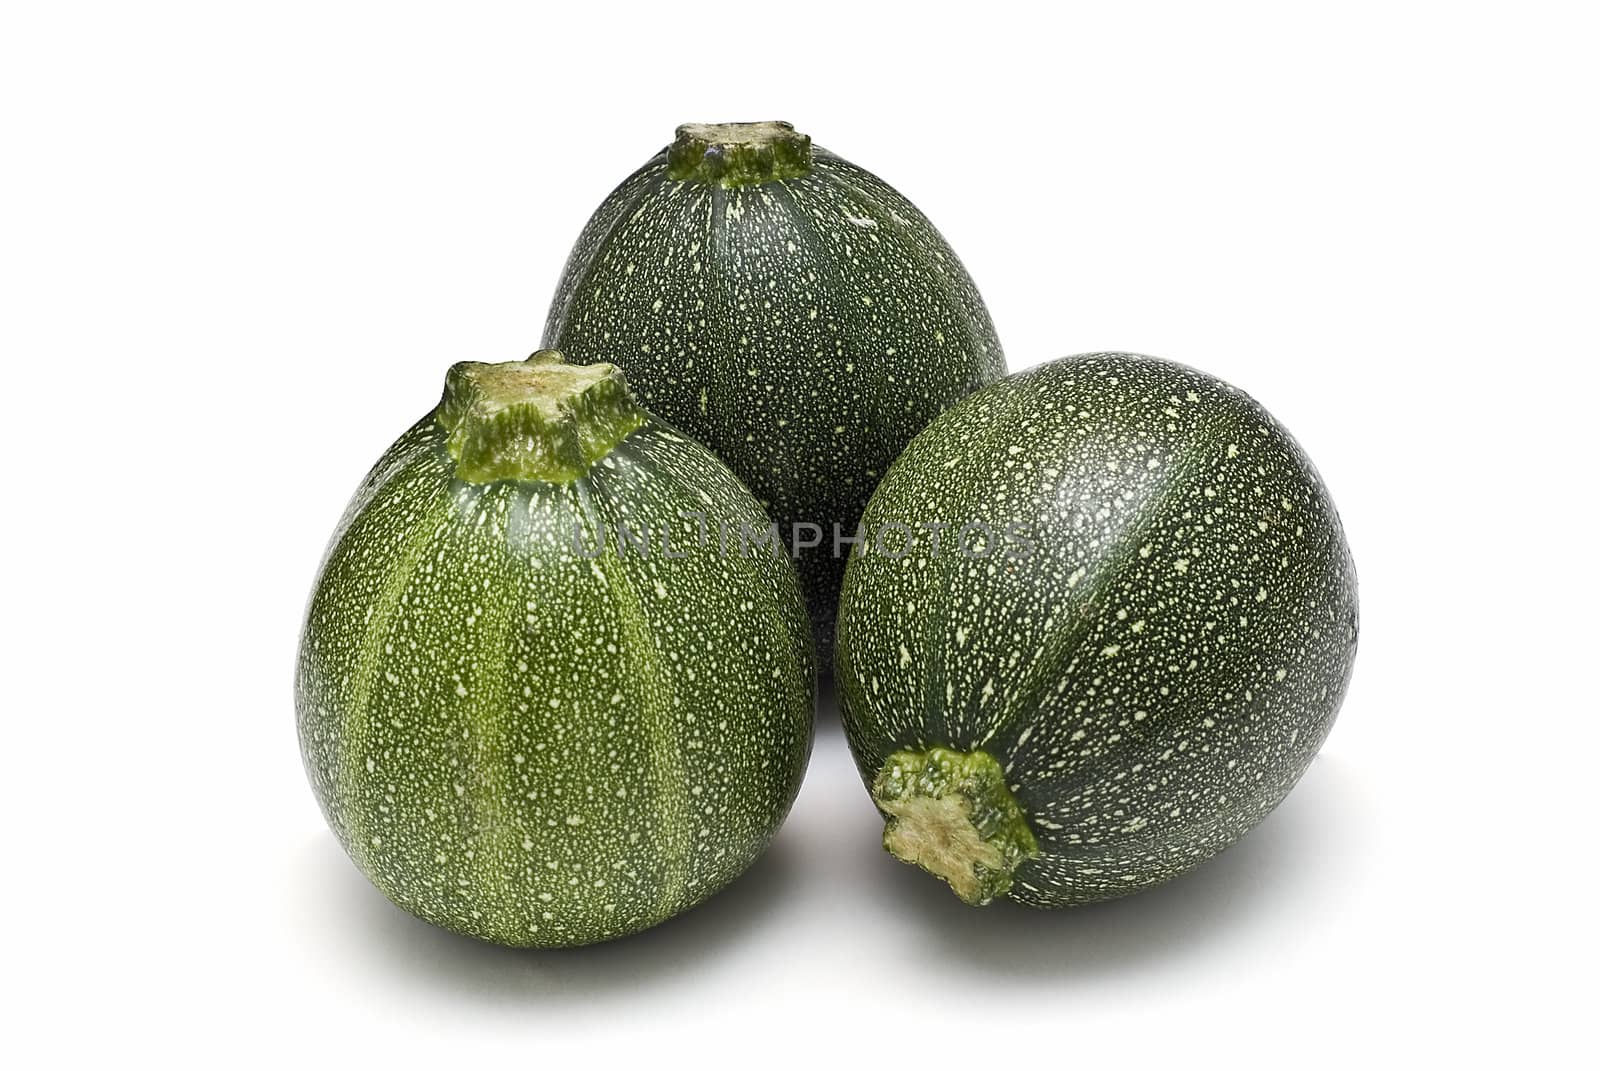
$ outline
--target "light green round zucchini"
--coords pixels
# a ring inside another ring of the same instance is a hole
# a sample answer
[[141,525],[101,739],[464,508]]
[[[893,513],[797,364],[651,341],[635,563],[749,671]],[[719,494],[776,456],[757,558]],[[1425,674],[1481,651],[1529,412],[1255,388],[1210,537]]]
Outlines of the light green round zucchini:
[[543,351],[523,363],[455,365],[440,406],[405,433],[367,475],[336,530],[309,604],[298,661],[296,704],[304,763],[326,819],[353,860],[383,893],[408,912],[449,929],[511,946],[587,944],[642,930],[701,902],[742,872],[767,845],[794,800],[810,750],[815,678],[810,634],[792,565],[785,557],[723,553],[717,528],[768,523],[754,497],[713,454],[637,406],[613,366],[571,366]]
[[1284,429],[1247,395],[1203,373],[1152,358],[1110,353],[1069,358],[1010,377],[967,397],[931,424],[893,465],[864,513],[871,544],[852,554],[840,604],[836,670],[848,739],[862,775],[885,818],[885,847],[941,878],[971,904],[1004,895],[1028,905],[1051,908],[1120,896],[1174,878],[1214,854],[1258,823],[1291,790],[1327,736],[1344,694],[1356,648],[1358,615],[1355,574],[1338,515],[1310,460]]

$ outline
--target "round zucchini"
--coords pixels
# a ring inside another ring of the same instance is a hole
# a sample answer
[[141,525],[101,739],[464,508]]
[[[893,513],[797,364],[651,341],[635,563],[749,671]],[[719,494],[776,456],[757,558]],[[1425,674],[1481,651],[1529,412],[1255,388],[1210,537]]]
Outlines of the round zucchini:
[[815,678],[810,635],[791,562],[780,556],[724,553],[715,530],[768,524],[755,498],[712,453],[639,408],[614,367],[569,365],[545,351],[521,363],[455,365],[439,407],[406,432],[367,475],[337,528],[311,598],[299,654],[295,704],[305,765],[325,816],[350,856],[379,889],[404,910],[449,929],[511,946],[579,945],[614,938],[661,922],[710,896],[746,868],[772,837],[796,795],[810,748]]
[[931,424],[892,466],[864,513],[870,542],[852,553],[839,609],[836,670],[848,738],[860,771],[885,819],[885,848],[945,880],[967,903],[980,904],[1002,895],[1046,909],[1114,897],[1163,882],[1195,866],[1249,830],[1286,796],[1324,741],[1344,695],[1357,643],[1357,584],[1339,518],[1311,462],[1275,420],[1244,393],[1197,371],[1148,357],[1112,353],[1067,358],[1003,380],[966,398]]
[[674,143],[644,164],[602,203],[576,241],[549,313],[544,340],[576,362],[615,361],[646,406],[709,445],[742,478],[768,509],[799,564],[802,587],[823,648],[830,644],[840,579],[859,516],[876,483],[910,438],[951,402],[1004,373],[1003,353],[979,293],[954,253],[922,213],[878,177],[820,148],[785,122],[682,125]]

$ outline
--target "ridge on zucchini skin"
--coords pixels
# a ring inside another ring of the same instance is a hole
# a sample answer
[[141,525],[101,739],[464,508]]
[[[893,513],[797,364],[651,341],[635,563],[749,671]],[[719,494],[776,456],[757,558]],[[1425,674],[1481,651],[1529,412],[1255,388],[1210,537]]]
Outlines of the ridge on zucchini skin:
[[[363,481],[333,536],[307,611],[296,674],[297,723],[305,766],[324,815],[354,863],[397,906],[445,928],[506,945],[549,947],[605,941],[654,925],[701,902],[741,873],[762,852],[795,799],[811,745],[815,677],[809,629],[790,562],[771,555],[731,556],[696,538],[707,517],[764,526],[767,520],[749,491],[711,453],[636,406],[614,368],[560,366],[559,355],[542,353],[520,365],[456,365],[439,408],[402,435]],[[624,523],[648,528],[653,540],[647,554],[602,537]]]
[[872,489],[911,437],[954,400],[1004,374],[1003,352],[978,290],[950,247],[922,213],[877,176],[819,147],[786,123],[684,124],[673,142],[618,186],[593,214],[576,241],[549,309],[543,344],[560,348],[575,362],[612,361],[621,367],[644,405],[706,444],[741,477],[767,509],[796,560],[820,649],[829,647],[848,543]]
[[1058,907],[1121,896],[1181,875],[1244,834],[1285,798],[1332,727],[1349,679],[1359,630],[1356,579],[1338,514],[1310,460],[1282,427],[1244,393],[1196,370],[1147,357],[1104,352],[1068,358],[1007,378],[960,401],[915,438],[881,483],[866,511],[867,524],[981,521],[997,531],[1022,522],[1032,552],[1025,556],[933,554],[924,545],[901,557],[853,552],[841,596],[835,669],[846,733],[859,770],[892,826],[900,817],[882,800],[882,782],[911,752],[983,752],[1004,772],[1004,784],[1037,844],[1037,853],[1017,861],[1006,896],[1032,906]]

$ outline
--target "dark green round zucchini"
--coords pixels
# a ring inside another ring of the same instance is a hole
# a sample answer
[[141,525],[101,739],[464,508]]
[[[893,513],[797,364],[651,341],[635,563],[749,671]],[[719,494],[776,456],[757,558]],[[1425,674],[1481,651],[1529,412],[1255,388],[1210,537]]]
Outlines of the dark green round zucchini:
[[359,868],[394,902],[431,923],[488,940],[521,947],[586,944],[644,929],[704,900],[746,868],[767,844],[794,800],[810,748],[814,683],[810,633],[790,561],[776,556],[723,554],[716,529],[768,524],[757,501],[712,453],[639,408],[614,367],[566,365],[545,351],[522,363],[455,365],[440,406],[402,436],[367,475],[334,535],[311,600],[300,649],[296,693],[300,741],[310,779],[330,825]]
[[928,220],[900,194],[869,172],[815,146],[785,122],[682,126],[675,141],[622,183],[596,211],[576,242],[549,313],[544,341],[578,362],[609,360],[621,366],[644,404],[710,446],[750,486],[778,523],[780,535],[798,555],[802,589],[823,645],[829,644],[848,540],[877,481],[910,438],[949,403],[1004,373],[1003,355],[984,303],[960,262]]
[[1242,392],[1188,367],[1128,354],[1093,354],[1058,361],[1003,380],[966,398],[931,424],[892,466],[864,513],[870,544],[852,553],[839,611],[836,670],[849,745],[886,823],[887,850],[943,878],[969,904],[1005,895],[1029,905],[1055,907],[1120,896],[1180,875],[1245,833],[1285,797],[1324,741],[1343,697],[1357,645],[1357,584],[1339,518],[1310,460],[1272,417]]

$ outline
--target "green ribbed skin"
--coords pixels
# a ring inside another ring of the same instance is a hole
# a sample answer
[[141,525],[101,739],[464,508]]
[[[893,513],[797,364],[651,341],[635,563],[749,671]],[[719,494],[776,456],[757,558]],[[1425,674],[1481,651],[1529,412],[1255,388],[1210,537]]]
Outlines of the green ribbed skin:
[[753,490],[785,532],[799,521],[821,526],[823,542],[798,560],[801,582],[823,648],[829,644],[847,543],[833,555],[833,523],[848,537],[879,478],[913,435],[953,401],[1004,373],[1003,353],[979,293],[956,256],[921,211],[875,175],[812,145],[784,123],[681,127],[678,140],[629,177],[600,205],[577,240],[551,306],[544,338],[575,361],[607,360],[621,367],[644,404],[711,447]]
[[[748,867],[772,837],[796,795],[810,747],[815,677],[809,631],[791,563],[775,555],[722,556],[715,539],[718,519],[759,528],[768,523],[757,502],[726,467],[702,447],[649,415],[583,475],[567,483],[504,479],[480,484],[458,480],[443,425],[431,414],[403,435],[368,474],[335,533],[310,603],[299,656],[296,699],[304,762],[328,822],[359,868],[398,906],[442,927],[512,946],[560,946],[602,941],[649,927],[704,900]],[[657,532],[649,558],[621,549],[613,535],[618,521]],[[712,541],[697,545],[699,520],[679,518],[685,510],[708,514]],[[605,554],[590,560],[574,547],[574,525],[592,552],[606,530]],[[670,530],[671,559],[659,551],[659,528]]]
[[1009,876],[963,870],[951,884],[974,904],[999,891],[1028,905],[1055,907],[1115,897],[1177,877],[1245,833],[1284,798],[1311,761],[1333,723],[1351,671],[1358,626],[1356,579],[1338,516],[1311,462],[1275,420],[1245,394],[1200,372],[1148,357],[1094,353],[1058,361],[1003,380],[953,406],[912,442],[881,483],[866,512],[866,524],[952,522],[985,522],[997,533],[986,558],[933,552],[926,538],[903,557],[853,553],[841,597],[836,670],[849,743],[869,787],[885,769],[931,749],[988,754],[1004,767],[1008,790],[909,811],[902,784],[886,809],[894,836],[923,853],[912,860],[950,879],[949,854],[930,854],[928,828],[966,825],[960,817],[1014,799],[1038,845]]

